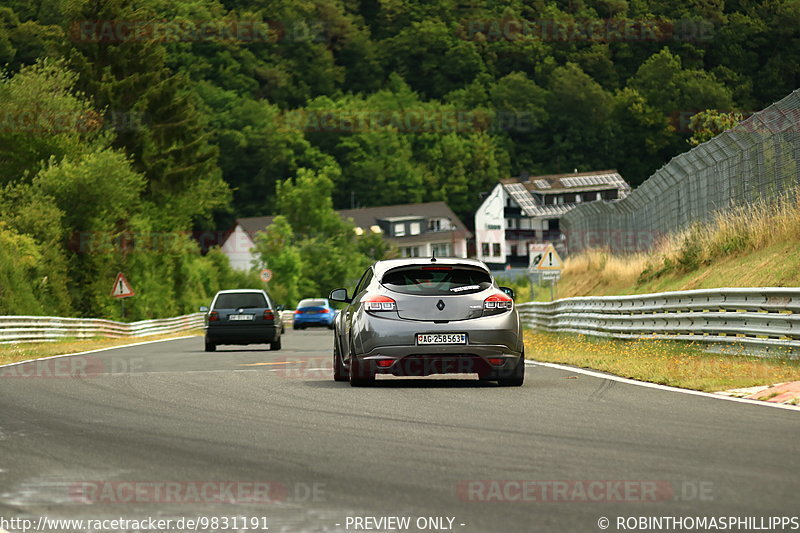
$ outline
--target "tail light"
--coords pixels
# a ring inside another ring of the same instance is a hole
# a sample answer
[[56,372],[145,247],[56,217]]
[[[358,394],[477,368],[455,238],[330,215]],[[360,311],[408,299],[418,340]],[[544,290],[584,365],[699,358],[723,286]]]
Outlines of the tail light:
[[266,320],[274,320],[275,317],[273,311],[269,309],[268,309],[263,312],[263,319]]
[[217,311],[211,311],[208,318],[209,322],[214,321],[219,321],[219,316]]
[[298,315],[296,314],[301,314],[304,312],[300,310],[295,310],[294,313],[294,314]]
[[394,360],[390,359],[384,359],[382,360],[377,360],[377,366],[383,368],[387,368],[391,366],[394,362]]
[[364,297],[362,301],[367,312],[384,312],[397,311],[397,306],[395,300],[386,296],[378,295]]
[[498,293],[487,297],[484,301],[483,312],[484,316],[489,316],[503,313],[509,311],[513,308],[513,299],[504,293]]
[[491,365],[495,366],[499,366],[503,364],[505,360],[506,359],[500,358],[489,358],[488,361]]

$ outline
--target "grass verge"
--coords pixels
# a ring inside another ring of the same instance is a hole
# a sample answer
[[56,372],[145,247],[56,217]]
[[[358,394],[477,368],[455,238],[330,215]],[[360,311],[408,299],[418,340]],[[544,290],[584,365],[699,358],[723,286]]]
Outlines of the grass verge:
[[190,335],[202,335],[201,328],[189,331],[170,334],[131,338],[110,339],[104,338],[76,339],[66,339],[61,341],[38,343],[0,344],[0,364],[7,364],[21,361],[58,355],[82,352],[132,344],[141,342],[174,338]]
[[[525,335],[526,354],[532,359],[545,362],[559,363],[608,372],[623,377],[677,387],[711,392],[800,380],[800,360],[706,353],[707,344],[689,343],[653,339],[627,340],[608,339],[568,334],[557,334],[526,330]],[[729,347],[733,352],[737,347]]]

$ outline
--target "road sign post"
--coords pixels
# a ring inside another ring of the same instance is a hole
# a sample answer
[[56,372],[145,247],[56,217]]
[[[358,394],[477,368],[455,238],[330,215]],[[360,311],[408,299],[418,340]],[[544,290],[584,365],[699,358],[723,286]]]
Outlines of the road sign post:
[[115,280],[111,293],[112,297],[120,299],[121,307],[121,319],[124,320],[125,314],[124,299],[135,295],[134,291],[122,272],[119,272]]
[[550,300],[553,301],[555,294],[555,287],[560,277],[561,271],[563,268],[563,262],[559,255],[552,244],[531,244],[529,247],[529,273],[537,273],[539,281],[550,281]]

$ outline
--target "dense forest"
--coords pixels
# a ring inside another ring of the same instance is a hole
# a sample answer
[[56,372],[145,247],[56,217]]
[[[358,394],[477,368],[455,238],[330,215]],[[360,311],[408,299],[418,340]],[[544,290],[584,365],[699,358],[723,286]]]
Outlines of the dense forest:
[[[793,0],[689,0],[592,0],[477,2],[470,0],[177,0],[3,0],[0,19],[0,314],[65,314],[117,316],[108,292],[115,273],[124,269],[138,293],[131,308],[133,319],[191,311],[220,286],[258,284],[253,276],[230,271],[225,258],[196,235],[221,234],[237,216],[284,214],[280,228],[260,245],[267,259],[298,255],[288,264],[339,272],[342,281],[352,277],[351,269],[382,252],[335,227],[333,240],[359,256],[359,261],[338,257],[349,268],[328,268],[316,245],[328,237],[300,229],[303,217],[277,201],[280,183],[285,194],[327,195],[316,218],[326,220],[329,209],[445,199],[466,221],[496,179],[513,175],[616,168],[635,186],[673,156],[690,148],[689,116],[706,109],[747,114],[780,99],[800,85],[800,2]],[[326,288],[309,283],[284,292],[289,299]]]

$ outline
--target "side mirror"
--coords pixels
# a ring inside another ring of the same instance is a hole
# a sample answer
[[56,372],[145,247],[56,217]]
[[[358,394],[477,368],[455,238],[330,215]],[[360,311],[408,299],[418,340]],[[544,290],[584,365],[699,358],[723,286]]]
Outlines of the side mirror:
[[335,289],[330,293],[329,298],[330,300],[338,302],[350,303],[352,301],[347,295],[347,289],[343,288],[338,288],[340,289]]
[[200,312],[208,312],[209,308],[206,306],[201,306],[199,309]]
[[513,289],[509,287],[502,287],[501,285],[500,290],[510,297],[510,298],[515,299],[515,293]]
[[277,311],[284,311],[286,307],[285,305],[277,305],[275,306]]

